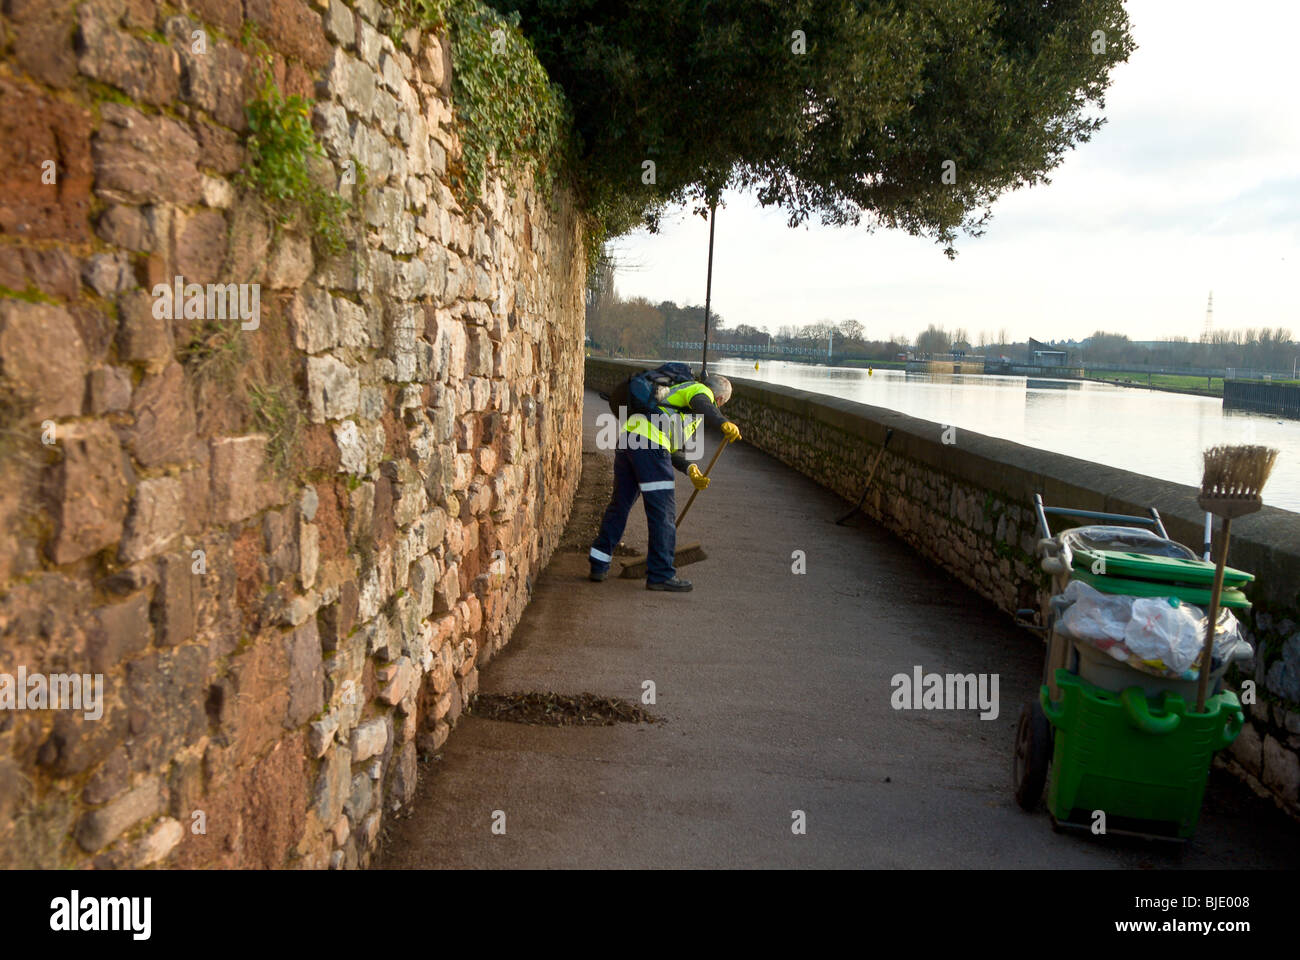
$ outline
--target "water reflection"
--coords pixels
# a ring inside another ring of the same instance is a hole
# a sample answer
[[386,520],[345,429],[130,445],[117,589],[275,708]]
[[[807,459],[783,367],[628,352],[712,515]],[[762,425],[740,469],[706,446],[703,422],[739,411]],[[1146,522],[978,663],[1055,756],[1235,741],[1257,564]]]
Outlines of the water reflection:
[[780,384],[888,408],[939,424],[946,424],[1184,484],[1200,485],[1202,449],[1220,443],[1263,443],[1282,451],[1264,496],[1267,504],[1300,512],[1300,422],[1239,410],[1223,410],[1219,399],[1086,382],[975,375],[906,374],[896,370],[827,367],[767,360],[755,372],[752,361],[716,361],[717,372],[730,376]]
[[1082,385],[1082,381],[1056,380],[1035,379],[1031,378],[1026,380],[1026,385],[1027,389],[1058,389],[1062,390],[1079,389]]

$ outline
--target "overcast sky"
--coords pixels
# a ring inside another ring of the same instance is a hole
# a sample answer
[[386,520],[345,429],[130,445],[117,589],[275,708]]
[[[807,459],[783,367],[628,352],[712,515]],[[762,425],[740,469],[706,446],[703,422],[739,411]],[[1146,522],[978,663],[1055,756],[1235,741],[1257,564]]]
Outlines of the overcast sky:
[[[1130,0],[1128,8],[1138,49],[1113,75],[1105,112],[1108,122],[1092,140],[1069,154],[1048,185],[1012,192],[998,201],[984,237],[959,239],[957,260],[948,262],[938,244],[901,233],[811,225],[790,230],[778,209],[763,210],[748,196],[730,194],[717,222],[712,303],[726,324],[749,323],[759,327],[853,318],[865,324],[869,337],[916,333],[932,322],[967,329],[975,342],[980,330],[1007,329],[1014,339],[1082,339],[1097,328],[1124,332],[1136,340],[1201,335],[1208,292],[1214,291],[1214,327],[1285,326],[1300,336],[1300,4],[1287,0]],[[706,222],[679,209],[656,236],[641,230],[617,241],[619,294],[700,304],[704,302],[708,230]]]

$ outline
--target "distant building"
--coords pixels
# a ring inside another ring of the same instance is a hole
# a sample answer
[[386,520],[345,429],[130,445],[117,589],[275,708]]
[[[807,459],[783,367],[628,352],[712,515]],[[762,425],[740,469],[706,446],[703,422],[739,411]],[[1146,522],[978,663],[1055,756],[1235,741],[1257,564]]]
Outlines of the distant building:
[[1053,349],[1048,345],[1030,338],[1028,342],[1027,355],[1027,362],[1034,366],[1059,366],[1063,367],[1068,365],[1068,352],[1060,350]]

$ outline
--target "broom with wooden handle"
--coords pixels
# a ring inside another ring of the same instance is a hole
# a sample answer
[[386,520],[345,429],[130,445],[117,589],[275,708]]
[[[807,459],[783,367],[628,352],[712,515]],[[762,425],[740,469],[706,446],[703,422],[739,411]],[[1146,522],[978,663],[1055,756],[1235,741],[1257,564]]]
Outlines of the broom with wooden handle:
[[[722,444],[718,447],[708,465],[702,475],[707,478],[722,452],[731,441],[729,438],[724,437]],[[694,502],[696,498],[701,491],[697,488],[692,493],[686,504],[676,519],[675,526],[680,527],[681,523]]]
[[1208,613],[1206,637],[1200,659],[1196,713],[1205,712],[1213,647],[1219,611],[1219,604],[1230,542],[1230,527],[1233,519],[1258,511],[1262,506],[1262,489],[1270,474],[1278,453],[1276,449],[1255,445],[1226,446],[1222,445],[1204,450],[1204,472],[1198,503],[1202,509],[1222,519],[1222,535]]
[[[674,555],[674,566],[688,565],[708,558],[699,540],[676,547]],[[624,564],[619,576],[625,579],[640,579],[646,577],[648,569],[648,555],[641,555],[630,559]],[[702,475],[708,477],[723,450],[731,441],[725,436]],[[696,488],[676,519],[675,527],[680,528],[682,521],[694,502],[700,491]]]

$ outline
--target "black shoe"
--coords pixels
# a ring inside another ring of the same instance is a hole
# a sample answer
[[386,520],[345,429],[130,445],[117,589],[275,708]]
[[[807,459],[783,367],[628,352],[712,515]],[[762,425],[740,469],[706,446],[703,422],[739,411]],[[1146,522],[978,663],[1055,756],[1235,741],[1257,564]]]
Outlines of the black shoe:
[[651,590],[675,592],[689,592],[693,589],[692,582],[674,577],[670,580],[659,582],[647,582],[646,589]]
[[592,569],[589,574],[589,580],[596,582],[600,582],[605,581],[608,571],[599,571]]

